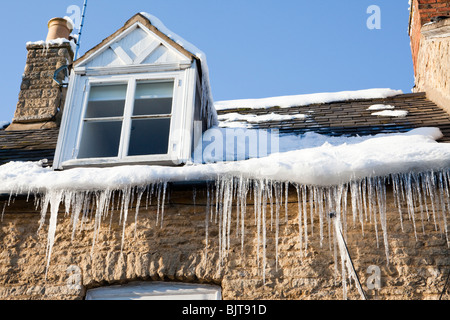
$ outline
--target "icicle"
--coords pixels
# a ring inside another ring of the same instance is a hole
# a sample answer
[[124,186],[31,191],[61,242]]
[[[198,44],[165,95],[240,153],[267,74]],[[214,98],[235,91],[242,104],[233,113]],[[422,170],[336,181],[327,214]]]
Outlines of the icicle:
[[420,175],[421,186],[420,187],[423,193],[424,203],[426,214],[427,219],[428,223],[430,221],[430,217],[429,212],[427,194],[428,196],[428,191],[427,189],[425,179],[426,181],[426,174],[422,173]]
[[94,227],[94,232],[91,251],[91,256],[93,256],[95,247],[96,240],[97,240],[101,223],[102,218],[101,220],[103,214],[106,209],[106,206],[109,202],[110,191],[108,190],[104,190],[106,191],[96,193],[95,195],[96,199],[96,209]]
[[413,196],[413,191],[411,177],[411,173],[408,174],[404,176],[404,180],[406,187],[406,191],[405,189],[409,217],[413,224],[414,232],[416,240],[417,242],[417,234],[415,216],[415,212]]
[[129,207],[131,196],[131,189],[129,188],[125,188],[127,189],[123,190],[122,202],[123,218],[123,223],[122,237],[121,246],[121,254],[122,256],[124,245],[126,227],[129,209]]
[[[260,184],[260,181],[256,181],[254,182],[255,186],[254,190],[255,194],[255,198],[254,201],[255,205],[255,209],[257,232],[257,246],[256,250],[257,256],[256,256],[258,268],[260,268],[260,259],[261,237],[261,227],[262,222],[261,219],[261,190],[262,188]],[[277,259],[278,255],[278,243],[276,246],[276,258]],[[278,261],[276,260],[276,264]]]
[[164,182],[163,185],[162,195],[161,212],[161,228],[163,228],[164,219],[165,207],[166,200],[167,186],[168,186],[167,182]]
[[209,183],[208,182],[206,189],[206,201],[205,220],[205,264],[206,262],[208,257],[209,237],[209,226],[210,216],[211,196],[211,187]]
[[348,191],[349,187],[348,184],[344,184],[340,192],[342,193],[341,199],[342,203],[342,214],[344,222],[344,236],[346,240],[347,238],[347,207],[348,195]]
[[375,229],[375,233],[377,246],[379,249],[379,236],[378,232],[377,211],[377,206],[376,189],[376,185],[374,181],[374,178],[368,178],[368,182],[367,186],[369,201],[368,200],[369,208],[369,214],[370,222],[373,222]]
[[420,213],[421,219],[422,229],[422,233],[425,234],[424,215],[424,206],[422,202],[422,195],[420,181],[420,176],[418,175],[414,175],[415,190],[415,194],[417,199],[417,201],[419,204]]
[[[441,226],[441,231],[445,236],[447,240],[447,244],[448,242],[450,244],[448,236],[447,224],[446,213],[446,208],[445,199],[446,193],[445,195],[446,184],[444,180],[444,176],[442,172],[439,172],[438,178],[439,192],[440,199],[441,205],[441,222],[442,228]],[[448,196],[448,188],[447,190],[447,198]]]
[[151,206],[152,201],[152,197],[154,193],[154,189],[155,185],[153,184],[150,185],[152,186],[148,186],[147,189],[146,206],[147,211],[149,207],[150,206]]
[[387,229],[386,212],[386,181],[379,178],[376,183],[376,190],[378,202],[379,211],[380,215],[380,220],[382,228],[383,234],[384,243],[386,259],[387,259],[387,265],[389,265],[389,249]]
[[308,247],[308,233],[307,214],[307,189],[305,185],[303,185],[301,190],[302,192],[302,210],[304,233],[304,238],[305,252],[307,251]]
[[157,186],[157,211],[156,224],[158,227],[160,218],[161,198],[161,186],[159,183]]
[[3,208],[1,216],[1,222],[3,222],[4,218],[5,211],[7,206],[7,202],[5,202],[3,206]]
[[397,206],[399,213],[399,218],[402,232],[404,230],[403,220],[402,205],[400,197],[400,187],[399,176],[397,175],[393,175],[392,177],[393,191],[393,196],[396,207]]
[[309,192],[309,197],[310,213],[311,237],[315,236],[314,235],[314,199],[313,197],[314,195],[310,187]]
[[282,184],[281,186],[279,182],[274,184],[275,190],[275,248],[276,254],[275,252],[276,258],[276,266],[278,266],[279,249],[280,223],[280,210],[282,198]]
[[289,182],[285,182],[285,220],[286,226],[288,223],[288,212],[289,194]]
[[241,235],[241,249],[243,253],[245,235],[245,221],[247,209],[246,210],[247,204],[247,197],[249,190],[249,181],[247,178],[244,182],[244,188],[242,196],[241,215],[241,230],[242,228]]
[[139,214],[142,198],[145,191],[145,189],[143,188],[139,188],[138,194],[136,202],[135,220],[135,240],[137,236],[138,214],[139,216]]
[[269,194],[270,210],[270,223],[271,231],[273,231],[274,216],[273,199],[273,182],[271,179],[269,182],[268,190]]
[[[267,184],[268,183],[264,182],[262,184],[263,188],[262,192],[263,196],[262,207],[262,239],[263,255],[262,253],[263,259],[262,265],[263,275],[263,279],[264,285],[266,282],[266,263],[267,258],[266,251],[267,242],[266,225],[266,217],[267,203],[268,195]],[[278,258],[277,256],[276,270],[278,271]]]
[[438,201],[436,196],[435,198],[436,191],[436,187],[434,181],[435,181],[434,177],[434,173],[433,172],[427,176],[427,190],[428,190],[431,201],[432,211],[433,215],[433,219],[436,231],[438,230],[436,216],[436,212],[438,209]]
[[316,200],[317,203],[318,201],[319,218],[320,240],[320,245],[321,249],[323,247],[324,231],[324,214],[323,197],[324,197],[323,193],[323,189],[321,188],[314,187],[314,191]]
[[[45,279],[47,279],[48,271],[50,264],[51,257],[56,235],[57,223],[58,216],[61,200],[63,196],[63,191],[57,190],[59,191],[51,191],[46,194],[46,202],[45,209],[47,209],[50,204],[50,219],[48,233],[46,252],[46,259],[47,261],[46,266]],[[41,217],[46,215],[46,212],[41,213]]]
[[227,253],[230,249],[231,229],[232,213],[233,205],[233,201],[234,179],[231,177],[228,182],[227,186],[228,192],[226,202],[227,200],[227,210],[225,210],[227,224],[226,225],[226,236],[227,240],[226,244],[228,245],[226,247]]
[[297,183],[296,187],[298,199],[298,220],[299,236],[299,240],[300,254],[303,258],[303,236],[302,217],[302,211],[301,194],[300,187]]
[[367,222],[368,216],[368,211],[369,201],[367,198],[368,189],[367,184],[367,178],[361,180],[359,189],[360,191],[360,197],[363,197],[359,201],[361,209],[360,217],[360,221],[362,225],[362,229],[364,225],[364,218]]

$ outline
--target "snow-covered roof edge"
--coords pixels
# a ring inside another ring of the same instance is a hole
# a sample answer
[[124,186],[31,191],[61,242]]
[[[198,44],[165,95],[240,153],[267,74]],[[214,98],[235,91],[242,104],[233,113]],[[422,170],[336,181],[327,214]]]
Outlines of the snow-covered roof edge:
[[183,48],[195,56],[199,60],[201,64],[202,74],[202,111],[206,111],[208,116],[208,127],[210,127],[218,124],[216,109],[214,107],[214,101],[211,89],[209,73],[209,68],[207,62],[206,54],[201,50],[191,43],[172,31],[164,25],[160,19],[153,15],[146,12],[140,12],[141,15],[150,21],[153,26]]
[[266,109],[274,107],[286,108],[310,105],[315,104],[320,104],[344,101],[367,99],[379,99],[391,97],[403,94],[402,90],[396,90],[384,88],[376,88],[374,89],[370,89],[353,91],[331,92],[297,95],[284,96],[256,99],[246,99],[222,101],[215,102],[215,106],[216,110],[239,109]]

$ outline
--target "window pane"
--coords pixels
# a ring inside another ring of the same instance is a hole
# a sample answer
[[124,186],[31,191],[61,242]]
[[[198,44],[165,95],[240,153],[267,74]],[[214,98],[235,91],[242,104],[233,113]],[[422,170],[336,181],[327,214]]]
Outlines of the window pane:
[[170,131],[170,126],[171,118],[164,118],[162,119],[145,119],[133,120],[130,139],[128,156],[150,155],[163,154],[168,154],[168,147]]
[[150,115],[172,114],[172,108],[174,84],[172,80],[169,82],[161,82],[145,83],[141,82],[137,84],[136,88],[135,103],[133,115],[135,116]]
[[127,85],[122,85],[98,86],[93,86],[90,92],[88,105],[86,113],[85,118],[92,118],[115,117],[122,117],[124,113],[125,102],[127,89]]
[[111,121],[107,122],[84,122],[83,133],[78,158],[81,159],[107,157],[117,157],[119,148],[122,124],[122,121]]

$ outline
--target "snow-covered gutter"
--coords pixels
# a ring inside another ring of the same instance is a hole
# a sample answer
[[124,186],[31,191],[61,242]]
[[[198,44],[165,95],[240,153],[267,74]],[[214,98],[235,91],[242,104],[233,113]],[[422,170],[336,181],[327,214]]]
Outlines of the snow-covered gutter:
[[[303,149],[273,154],[263,158],[240,161],[191,165],[180,167],[142,166],[121,166],[110,168],[77,168],[58,172],[48,168],[43,168],[40,163],[30,162],[12,162],[0,167],[0,193],[8,194],[13,193],[45,192],[49,190],[120,190],[125,187],[140,186],[163,182],[193,182],[215,180],[222,176],[233,176],[254,179],[263,179],[307,185],[322,186],[332,186],[369,177],[382,177],[391,174],[442,170],[450,167],[450,144],[435,142],[443,136],[438,128],[420,128],[404,134],[383,134],[362,138],[358,143],[351,138],[341,138],[339,145],[332,145],[327,142],[317,147],[307,147]],[[302,137],[298,137],[300,146]]]

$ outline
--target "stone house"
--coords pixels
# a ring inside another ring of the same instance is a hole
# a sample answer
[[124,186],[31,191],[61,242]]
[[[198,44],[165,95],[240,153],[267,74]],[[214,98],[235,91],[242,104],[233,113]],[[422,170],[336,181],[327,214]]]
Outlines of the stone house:
[[[46,43],[27,43],[28,56],[15,116],[11,125],[0,133],[1,218],[0,229],[0,299],[7,299],[269,299],[316,300],[339,299],[449,299],[445,286],[450,267],[448,225],[450,203],[448,163],[419,170],[407,160],[400,164],[400,171],[387,172],[383,175],[361,176],[341,181],[336,176],[325,177],[334,183],[325,184],[302,183],[294,179],[296,165],[262,177],[244,174],[250,172],[266,172],[273,163],[249,159],[247,172],[236,164],[251,157],[253,143],[263,147],[274,130],[279,138],[316,134],[322,137],[370,137],[375,135],[407,133],[425,127],[439,128],[442,135],[434,137],[444,149],[450,139],[449,51],[450,40],[450,1],[412,1],[410,31],[416,81],[414,94],[371,90],[333,94],[328,100],[316,95],[297,97],[287,107],[283,97],[257,101],[234,101],[214,107],[210,97],[207,65],[203,53],[181,39],[177,39],[153,16],[142,13],[135,15],[119,29],[75,62],[69,27],[59,18],[57,32],[51,27]],[[206,148],[201,149],[201,164],[196,163],[195,154],[211,129],[220,134],[236,126],[244,136],[250,129],[261,134],[254,141],[250,135],[243,139],[244,155],[234,143],[230,158],[222,154],[232,167],[203,163]]]

